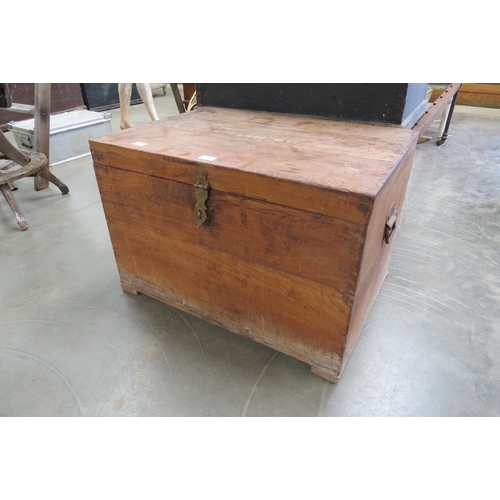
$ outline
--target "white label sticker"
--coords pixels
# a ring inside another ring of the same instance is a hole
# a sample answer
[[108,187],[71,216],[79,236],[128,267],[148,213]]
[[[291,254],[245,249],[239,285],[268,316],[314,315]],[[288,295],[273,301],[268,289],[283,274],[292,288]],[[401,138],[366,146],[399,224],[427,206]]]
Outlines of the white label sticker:
[[203,155],[198,157],[199,160],[213,161],[217,159],[217,157],[205,155]]
[[138,142],[131,143],[133,144],[131,145],[140,146],[145,146],[148,144],[143,142],[138,141]]

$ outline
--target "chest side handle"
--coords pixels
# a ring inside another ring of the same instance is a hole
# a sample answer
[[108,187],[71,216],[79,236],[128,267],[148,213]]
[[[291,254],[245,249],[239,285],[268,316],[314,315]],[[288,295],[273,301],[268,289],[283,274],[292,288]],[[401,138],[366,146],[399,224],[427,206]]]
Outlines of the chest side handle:
[[398,212],[395,207],[395,201],[391,207],[388,214],[386,221],[384,233],[384,240],[386,244],[389,244],[394,235],[396,228],[396,223]]

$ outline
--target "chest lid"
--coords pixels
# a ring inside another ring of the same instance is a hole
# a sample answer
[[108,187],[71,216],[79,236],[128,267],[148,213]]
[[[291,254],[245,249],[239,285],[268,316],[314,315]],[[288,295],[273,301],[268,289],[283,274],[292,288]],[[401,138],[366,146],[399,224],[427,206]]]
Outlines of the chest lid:
[[396,127],[334,121],[308,117],[252,111],[204,107],[196,110],[90,140],[94,163],[194,185],[197,180],[195,171],[204,170],[211,189],[334,217],[360,224],[368,223],[374,197],[382,186],[389,180],[404,158],[413,154],[417,138],[417,132]]

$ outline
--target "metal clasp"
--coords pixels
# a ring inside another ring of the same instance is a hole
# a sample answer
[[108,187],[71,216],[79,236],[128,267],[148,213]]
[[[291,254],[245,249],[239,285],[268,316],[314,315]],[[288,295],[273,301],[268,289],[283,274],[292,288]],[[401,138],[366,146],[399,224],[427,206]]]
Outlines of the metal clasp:
[[384,233],[384,240],[386,244],[389,244],[395,232],[396,227],[396,223],[398,212],[395,207],[395,201],[391,207],[388,214],[386,221]]
[[206,172],[197,169],[196,174],[196,180],[194,185],[195,189],[195,195],[196,201],[194,213],[194,217],[196,221],[198,228],[207,220],[207,208],[205,204],[208,198],[208,193],[210,186],[208,182]]

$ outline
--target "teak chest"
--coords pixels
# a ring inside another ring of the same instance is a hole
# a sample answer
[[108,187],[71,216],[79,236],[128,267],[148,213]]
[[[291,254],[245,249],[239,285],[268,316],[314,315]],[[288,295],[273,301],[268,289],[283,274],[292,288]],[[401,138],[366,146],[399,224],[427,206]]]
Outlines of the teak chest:
[[391,250],[399,220],[417,141],[416,132],[396,127],[334,121],[261,112],[206,107],[148,124],[90,140],[95,170],[123,289],[132,293],[143,293],[310,364],[314,373],[334,382],[338,380],[387,272]]

